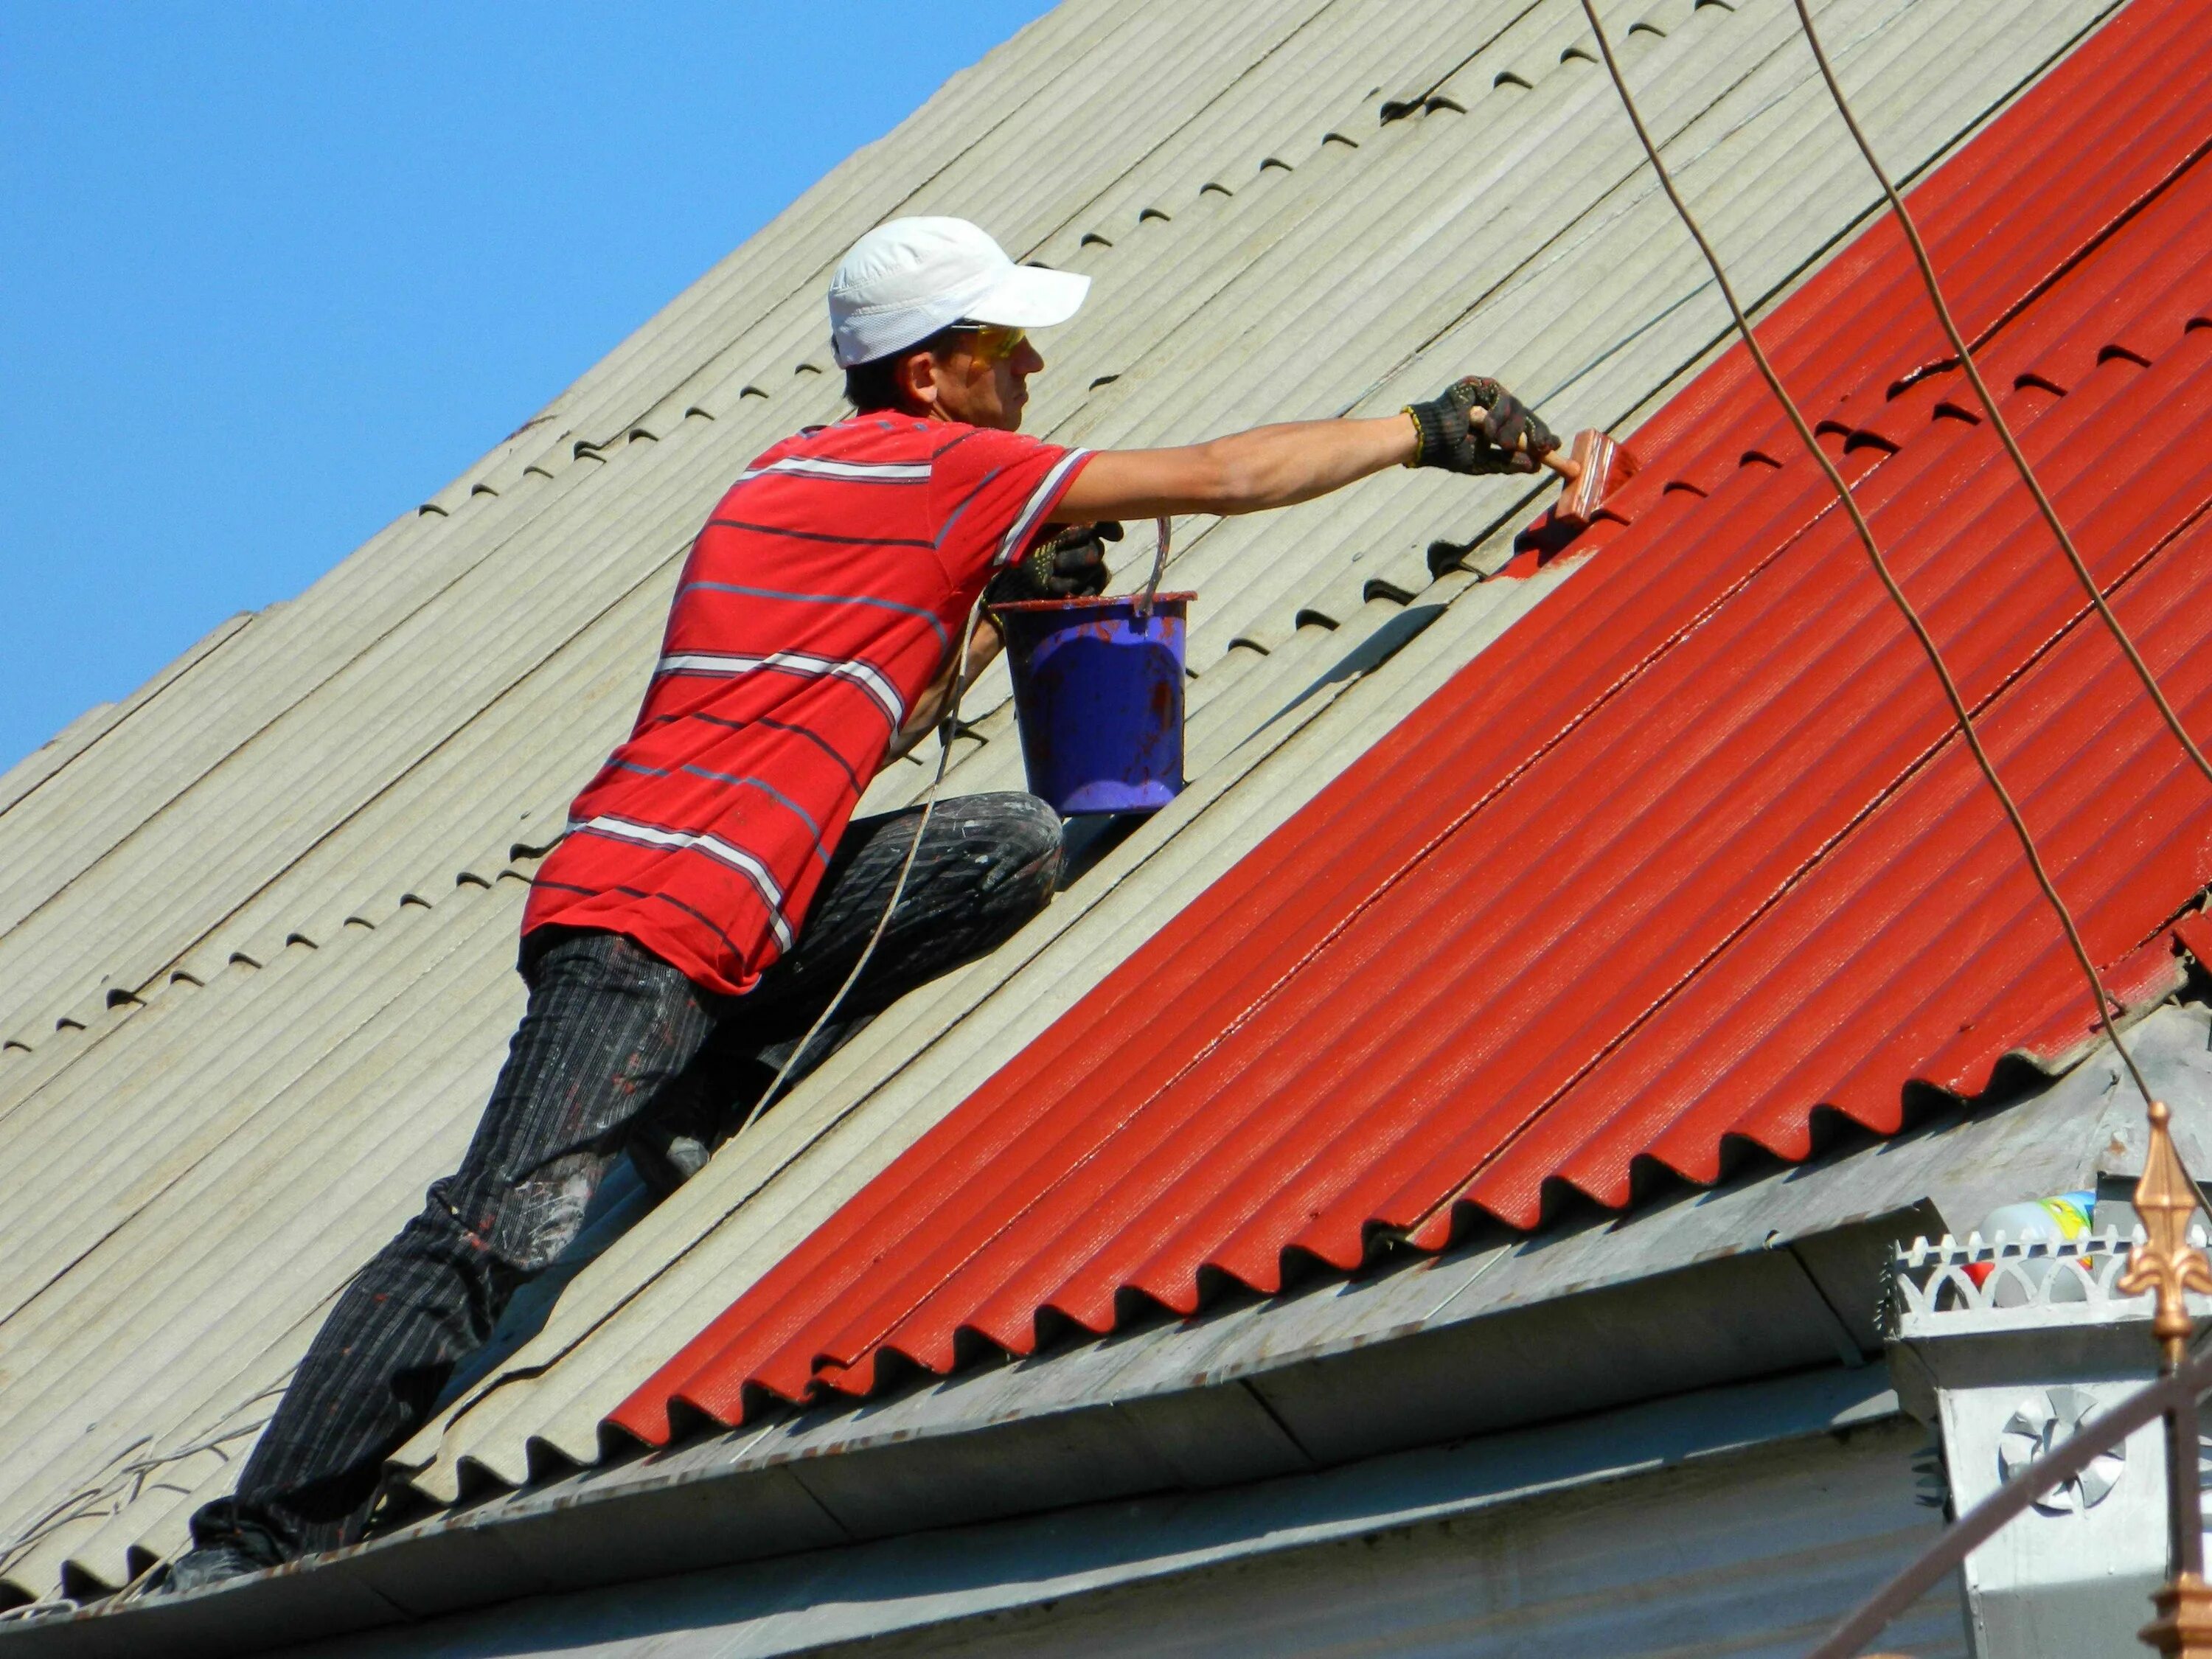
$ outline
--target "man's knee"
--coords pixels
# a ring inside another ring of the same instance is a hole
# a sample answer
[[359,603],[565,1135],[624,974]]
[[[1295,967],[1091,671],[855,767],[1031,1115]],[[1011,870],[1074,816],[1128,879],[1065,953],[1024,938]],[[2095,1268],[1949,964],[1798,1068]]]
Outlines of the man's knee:
[[1006,792],[972,798],[972,811],[963,815],[963,826],[980,830],[990,842],[992,866],[982,884],[982,891],[1007,903],[1026,903],[1042,910],[1056,887],[1063,856],[1063,825],[1055,811],[1040,798],[1023,793]]
[[508,1188],[501,1197],[495,1220],[484,1243],[492,1260],[508,1271],[526,1279],[549,1267],[581,1233],[589,1207],[611,1158],[597,1150],[556,1158]]

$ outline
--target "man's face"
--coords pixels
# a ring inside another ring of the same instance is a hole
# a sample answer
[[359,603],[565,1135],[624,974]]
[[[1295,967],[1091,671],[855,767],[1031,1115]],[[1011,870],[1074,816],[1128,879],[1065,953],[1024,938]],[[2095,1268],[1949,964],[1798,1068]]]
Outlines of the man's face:
[[957,332],[950,347],[921,358],[929,388],[921,399],[936,417],[1006,431],[1018,430],[1028,397],[1026,379],[1045,366],[1035,346],[1018,331],[1005,328]]

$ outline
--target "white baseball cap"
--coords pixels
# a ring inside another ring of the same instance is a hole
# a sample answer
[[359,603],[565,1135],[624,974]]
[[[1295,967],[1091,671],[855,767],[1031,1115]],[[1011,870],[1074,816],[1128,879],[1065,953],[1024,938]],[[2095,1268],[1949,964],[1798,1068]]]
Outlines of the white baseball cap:
[[842,368],[872,362],[916,344],[954,322],[964,320],[1024,328],[1048,326],[1066,321],[1080,307],[1091,283],[1088,276],[1016,264],[986,232],[964,219],[919,216],[893,220],[866,234],[848,252],[833,276],[828,295],[836,362]]

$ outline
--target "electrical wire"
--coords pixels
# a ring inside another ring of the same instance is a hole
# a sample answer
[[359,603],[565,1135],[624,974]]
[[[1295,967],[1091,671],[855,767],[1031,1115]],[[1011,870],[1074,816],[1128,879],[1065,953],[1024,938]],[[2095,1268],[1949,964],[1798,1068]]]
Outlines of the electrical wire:
[[1906,239],[1920,275],[1944,331],[2011,460],[2096,611],[2135,672],[2171,732],[2209,782],[2212,781],[2212,766],[2185,729],[2154,673],[2112,609],[2002,414],[1947,301],[1923,240],[1893,181],[1876,155],[1842,88],[1811,17],[1808,0],[1793,0],[1805,35],[1838,113],[1879,183]]
[[986,601],[980,591],[965,621],[951,686],[949,704],[939,725],[940,749],[936,771],[925,794],[915,833],[882,915],[848,975],[730,1137],[747,1130],[775,1099],[858,981],[884,937],[903,894],[948,771],[974,635]]
[[1593,0],[1580,0],[1620,101],[1668,198],[1703,255],[1754,363],[1801,441],[1838,497],[1890,601],[1899,610],[1937,678],[1969,750],[2017,838],[2037,884],[2054,911],[2095,1001],[2099,1023],[2147,1103],[2153,1098],[2148,1085],[2120,1039],[2112,1016],[2112,1002],[2081,939],[2075,920],[2051,878],[2033,834],[1987,752],[1961,692],[1928,627],[1895,578],[1856,498],[1781,380],[1759,340],[1716,252],[1677,188],[1639,112]]

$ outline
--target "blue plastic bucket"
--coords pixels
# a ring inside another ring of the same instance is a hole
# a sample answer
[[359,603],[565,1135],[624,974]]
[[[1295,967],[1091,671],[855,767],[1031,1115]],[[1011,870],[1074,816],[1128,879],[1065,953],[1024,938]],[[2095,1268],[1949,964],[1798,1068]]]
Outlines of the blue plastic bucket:
[[1158,810],[1183,788],[1186,609],[1194,593],[1156,593],[1149,616],[1138,618],[1134,596],[1012,603],[994,608],[1006,637],[1029,788],[1064,816]]

